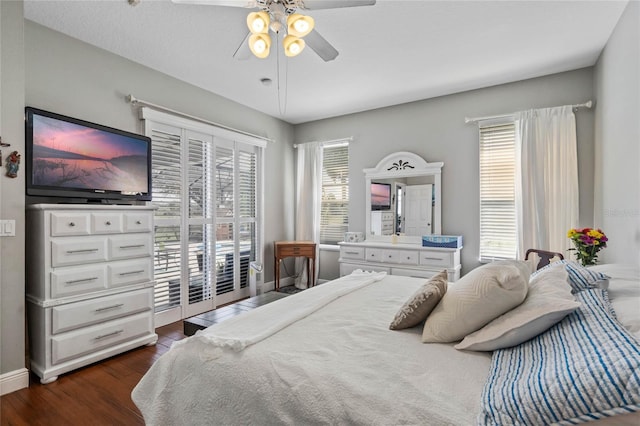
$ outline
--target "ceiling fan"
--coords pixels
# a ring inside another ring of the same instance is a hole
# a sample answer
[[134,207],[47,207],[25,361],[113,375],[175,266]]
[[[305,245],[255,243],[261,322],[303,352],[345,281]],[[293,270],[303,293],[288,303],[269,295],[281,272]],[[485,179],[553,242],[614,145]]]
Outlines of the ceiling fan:
[[257,58],[265,58],[269,55],[272,39],[269,33],[275,33],[276,40],[283,34],[282,42],[285,55],[292,57],[300,53],[306,44],[325,61],[335,60],[339,53],[335,48],[314,29],[315,24],[312,17],[298,13],[299,10],[314,10],[374,5],[377,0],[171,0],[175,3],[235,7],[256,8],[260,11],[248,13],[247,22],[249,31],[244,40],[233,55],[235,59],[247,59],[252,52]]

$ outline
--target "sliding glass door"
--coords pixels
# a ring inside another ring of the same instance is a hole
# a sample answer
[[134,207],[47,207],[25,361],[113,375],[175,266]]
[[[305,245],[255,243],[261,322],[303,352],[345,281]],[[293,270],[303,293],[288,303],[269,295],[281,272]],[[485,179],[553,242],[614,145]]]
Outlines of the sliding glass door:
[[176,118],[147,109],[145,119],[146,134],[152,138],[153,204],[156,208],[155,257],[155,296],[156,322],[158,326],[214,309],[217,305],[227,303],[248,296],[249,262],[262,260],[262,247],[259,214],[262,190],[258,177],[261,171],[264,145],[243,141],[247,137],[213,127]]

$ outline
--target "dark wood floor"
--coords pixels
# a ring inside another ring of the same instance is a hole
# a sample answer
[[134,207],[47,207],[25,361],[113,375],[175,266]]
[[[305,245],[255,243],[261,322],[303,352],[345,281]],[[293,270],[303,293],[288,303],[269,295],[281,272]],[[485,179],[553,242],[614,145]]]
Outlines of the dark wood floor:
[[0,397],[0,417],[2,425],[63,425],[67,426],[80,425],[144,425],[143,418],[131,399],[130,395],[133,388],[157,358],[168,350],[173,342],[184,338],[182,321],[155,329],[160,338],[155,346],[142,347],[60,376],[58,380],[48,385],[41,385],[38,378],[32,374],[30,387]]

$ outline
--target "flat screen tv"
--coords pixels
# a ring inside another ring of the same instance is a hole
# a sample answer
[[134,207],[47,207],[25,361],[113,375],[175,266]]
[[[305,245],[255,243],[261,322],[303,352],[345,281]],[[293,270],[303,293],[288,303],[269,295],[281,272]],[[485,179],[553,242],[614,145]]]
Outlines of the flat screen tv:
[[371,183],[371,210],[390,210],[391,206],[391,185],[387,183]]
[[57,197],[71,198],[75,201],[84,200],[88,202],[147,201],[151,200],[151,141],[148,137],[30,107],[26,107],[26,194],[32,196]]

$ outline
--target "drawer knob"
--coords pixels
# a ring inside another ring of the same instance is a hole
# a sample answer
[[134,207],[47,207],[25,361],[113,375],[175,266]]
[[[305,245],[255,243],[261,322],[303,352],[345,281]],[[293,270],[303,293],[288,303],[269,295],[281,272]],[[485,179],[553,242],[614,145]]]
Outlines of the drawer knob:
[[106,223],[107,226],[110,226],[111,224],[110,220],[109,222],[108,220]]
[[69,225],[70,227],[74,227],[75,225],[75,223],[74,222],[70,222]]
[[139,219],[138,221],[137,219],[136,224],[141,225],[142,223]]

